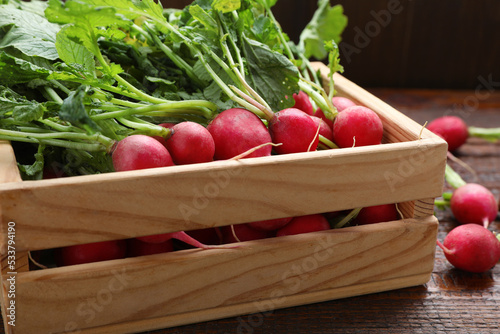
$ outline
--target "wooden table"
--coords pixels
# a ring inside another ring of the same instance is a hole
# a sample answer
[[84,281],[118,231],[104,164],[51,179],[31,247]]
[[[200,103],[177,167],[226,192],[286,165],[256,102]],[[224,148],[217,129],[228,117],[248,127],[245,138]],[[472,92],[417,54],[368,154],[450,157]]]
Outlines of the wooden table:
[[[202,333],[284,333],[439,333],[500,333],[500,264],[490,271],[483,274],[472,274],[454,269],[446,260],[441,250],[437,248],[435,265],[431,280],[426,285],[409,288],[285,309],[280,309],[268,314],[247,315],[175,328],[155,331],[151,333],[175,334]],[[484,91],[451,91],[372,89],[371,92],[421,124],[445,114],[455,114],[463,117],[471,125],[483,127],[500,127],[500,93]],[[496,197],[500,197],[500,143],[490,143],[477,139],[471,139],[455,155],[472,166],[478,174],[478,182],[492,190]],[[442,241],[446,235],[456,224],[449,210],[436,212],[440,224],[438,238]],[[454,163],[450,164],[461,174],[466,181],[473,182],[474,176]],[[500,218],[491,225],[491,229],[500,232]]]
[[[288,333],[470,333],[500,333],[500,265],[485,274],[469,274],[452,268],[445,259],[441,250],[437,248],[435,265],[431,280],[425,285],[409,288],[278,310],[265,314],[248,315],[168,329],[158,330],[151,333]],[[371,89],[373,93],[421,124],[443,115],[451,113],[461,115],[470,125],[486,127],[500,127],[500,93],[484,91],[437,91],[415,90]],[[476,139],[472,139],[455,154],[475,169],[478,175],[478,182],[490,188],[496,196],[500,197],[500,143],[490,143]],[[436,212],[440,223],[438,239],[443,240],[447,232],[457,225],[449,210]],[[458,165],[451,164],[468,182],[474,181],[474,176]],[[491,226],[492,230],[500,231],[500,223],[496,221]]]

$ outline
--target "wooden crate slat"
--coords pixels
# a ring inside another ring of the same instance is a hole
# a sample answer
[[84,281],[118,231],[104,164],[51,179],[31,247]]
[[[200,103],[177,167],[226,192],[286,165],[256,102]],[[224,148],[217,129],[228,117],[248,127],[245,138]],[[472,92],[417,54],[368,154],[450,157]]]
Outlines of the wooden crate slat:
[[[403,143],[382,145],[376,148],[362,147],[356,149],[328,151],[236,161],[224,161],[207,164],[202,167],[184,166],[167,167],[160,170],[138,171],[68,178],[64,180],[44,180],[0,185],[0,200],[2,204],[4,225],[7,220],[14,220],[19,231],[17,244],[20,250],[50,248],[74,244],[193,229],[274,218],[332,211],[439,196],[442,192],[445,146],[430,139],[423,139],[417,143]],[[217,175],[226,175],[225,184],[218,186]],[[411,167],[411,174],[401,170],[406,163]],[[418,165],[410,165],[418,153]],[[415,144],[423,151],[414,152]]]
[[[24,302],[18,306],[18,331],[29,332],[35,328],[42,332],[60,332],[76,323],[78,328],[96,327],[168,316],[176,317],[180,314],[192,312],[206,312],[209,318],[234,315],[233,307],[239,310],[239,304],[253,303],[253,310],[246,305],[247,311],[255,311],[277,296],[282,297],[279,307],[283,307],[331,298],[392,289],[393,280],[410,278],[405,284],[416,283],[410,277],[419,277],[421,285],[423,275],[427,277],[432,270],[437,226],[435,216],[422,219],[411,219],[322,232],[243,243],[239,249],[210,250],[206,251],[196,250],[38,271],[19,274],[17,282],[17,298]],[[359,291],[353,288],[359,285]],[[292,296],[289,301],[285,296]]]

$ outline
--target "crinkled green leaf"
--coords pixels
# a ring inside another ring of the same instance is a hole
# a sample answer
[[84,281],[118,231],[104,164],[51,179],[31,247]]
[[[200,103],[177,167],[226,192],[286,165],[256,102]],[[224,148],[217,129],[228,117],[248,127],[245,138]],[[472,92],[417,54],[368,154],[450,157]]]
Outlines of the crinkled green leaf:
[[299,47],[300,51],[304,53],[305,57],[309,59],[312,57],[321,60],[326,58],[328,53],[324,46],[325,41],[333,40],[338,44],[341,40],[341,35],[347,24],[347,18],[343,13],[343,7],[340,5],[330,6],[329,0],[318,0],[318,9],[317,9],[311,20],[302,32],[300,36]]
[[65,31],[68,28],[63,28],[59,33],[56,41],[56,45],[57,49],[60,59],[69,64],[77,64],[82,67],[82,70],[86,73],[93,75],[95,70],[95,63],[93,54],[89,51],[82,45],[75,42],[71,39]]
[[42,179],[45,162],[45,158],[43,152],[43,145],[40,145],[38,152],[34,154],[35,161],[31,165],[25,164],[18,164],[19,169],[23,180],[38,180]]
[[0,41],[0,48],[12,47],[17,49],[28,56],[33,56],[42,57],[47,59],[54,60],[58,58],[58,54],[55,45],[56,35],[60,28],[59,25],[51,23],[44,17],[36,14],[29,11],[18,9],[11,5],[0,5],[0,27],[12,26]]
[[16,121],[24,122],[28,122],[42,118],[45,109],[42,104],[36,103],[24,105],[14,107],[13,112],[13,116]]
[[1,80],[3,84],[10,85],[18,84],[23,83],[27,83],[34,79],[46,78],[51,72],[51,70],[44,67],[39,66],[32,62],[19,58],[10,55],[5,52],[0,51],[0,66]]
[[84,127],[88,132],[92,132],[98,129],[97,124],[92,120],[88,114],[84,104],[85,92],[85,86],[80,86],[77,90],[72,92],[64,101],[59,112],[59,117],[63,120],[67,121],[75,125]]
[[257,92],[271,107],[275,112],[285,108],[293,106],[294,102],[292,98],[293,94],[299,91],[298,83],[299,77],[297,68],[288,58],[277,52],[272,51],[265,45],[254,40],[244,38],[244,51],[249,71],[247,80]]
[[217,22],[210,16],[208,12],[206,12],[203,8],[198,5],[191,5],[193,6],[189,6],[189,11],[191,15],[201,23],[202,23],[205,28],[209,30],[211,30],[217,32],[218,28]]
[[212,6],[215,10],[225,13],[233,11],[239,9],[241,6],[241,1],[239,0],[214,0]]

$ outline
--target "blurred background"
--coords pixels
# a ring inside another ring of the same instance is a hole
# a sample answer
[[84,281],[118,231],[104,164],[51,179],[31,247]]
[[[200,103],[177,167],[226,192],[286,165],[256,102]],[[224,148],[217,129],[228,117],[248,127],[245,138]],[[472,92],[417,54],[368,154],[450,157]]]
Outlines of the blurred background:
[[[361,86],[370,87],[475,89],[481,84],[484,89],[486,81],[498,89],[500,85],[500,0],[492,0],[330,0],[331,5],[341,4],[349,21],[340,46],[342,63],[345,69],[344,75]],[[297,41],[302,30],[310,20],[317,7],[317,0],[279,0],[273,9],[274,14],[292,40]],[[193,1],[187,0],[161,0],[165,7],[182,8]]]

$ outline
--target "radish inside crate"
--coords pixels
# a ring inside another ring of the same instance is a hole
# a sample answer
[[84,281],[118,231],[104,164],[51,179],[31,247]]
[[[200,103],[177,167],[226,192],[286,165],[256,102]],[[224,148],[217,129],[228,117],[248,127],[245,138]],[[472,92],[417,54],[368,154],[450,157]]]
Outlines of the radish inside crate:
[[31,270],[72,265],[156,254],[165,253],[193,248],[209,249],[226,248],[238,248],[237,243],[242,242],[304,233],[321,231],[348,226],[371,224],[398,220],[403,218],[398,211],[397,204],[384,204],[369,207],[292,217],[280,218],[226,226],[161,234],[118,240],[111,240],[63,247],[52,249],[31,252]]

